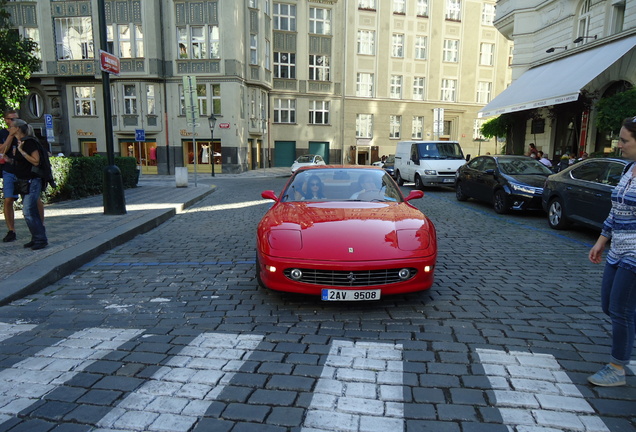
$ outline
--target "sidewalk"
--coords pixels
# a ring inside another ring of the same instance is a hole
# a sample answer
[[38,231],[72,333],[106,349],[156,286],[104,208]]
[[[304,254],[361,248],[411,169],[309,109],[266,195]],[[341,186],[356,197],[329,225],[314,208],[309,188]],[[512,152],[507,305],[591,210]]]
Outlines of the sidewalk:
[[[234,178],[282,177],[289,176],[289,167],[253,170],[238,174],[218,174],[214,177],[198,174],[195,179],[194,174],[189,175],[189,187],[177,189],[174,176],[142,175],[137,188],[125,190],[126,215],[103,215],[103,195],[45,205],[45,225],[50,246],[36,252],[22,247],[30,240],[30,234],[20,211],[16,212],[16,229],[18,241],[0,244],[0,256],[2,263],[0,274],[0,306],[42,289],[67,275],[104,252],[122,244],[140,234],[147,232],[211,194],[216,188],[215,183]],[[6,226],[1,215],[0,228],[3,238],[6,231]]]

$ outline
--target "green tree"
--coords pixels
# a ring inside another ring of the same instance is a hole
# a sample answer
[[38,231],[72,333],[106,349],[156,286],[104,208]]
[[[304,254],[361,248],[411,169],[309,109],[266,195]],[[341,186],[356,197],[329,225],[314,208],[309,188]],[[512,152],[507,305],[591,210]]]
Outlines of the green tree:
[[603,98],[596,105],[597,112],[596,125],[600,131],[617,133],[620,129],[624,118],[636,116],[636,87],[609,97]]
[[512,124],[512,116],[505,114],[499,116],[488,120],[483,123],[481,127],[481,133],[485,138],[502,137],[506,137],[508,133],[509,129]]
[[12,25],[10,14],[6,8],[7,0],[0,0],[0,111],[12,108],[18,108],[20,104],[28,94],[27,88],[31,74],[39,70],[41,62],[34,53],[38,45],[33,40],[22,37]]

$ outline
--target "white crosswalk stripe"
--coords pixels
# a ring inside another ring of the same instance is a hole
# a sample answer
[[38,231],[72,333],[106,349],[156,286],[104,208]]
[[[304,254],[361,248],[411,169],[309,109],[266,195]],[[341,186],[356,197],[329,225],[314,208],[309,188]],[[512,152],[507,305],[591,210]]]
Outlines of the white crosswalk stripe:
[[205,333],[197,337],[165,366],[156,372],[144,385],[128,396],[103,418],[99,422],[95,432],[117,431],[122,432],[143,430],[154,431],[187,432],[202,415],[203,416],[210,405],[218,396],[262,340],[263,336]]
[[385,431],[398,432],[404,430],[403,379],[402,345],[398,344],[366,342],[334,341],[331,347],[321,375],[315,389],[302,431],[307,432],[330,431]]
[[9,419],[38,400],[52,390],[70,379],[96,360],[111,352],[125,342],[142,333],[142,330],[132,329],[117,329],[89,328],[75,333],[53,345],[38,352],[34,355],[0,372],[0,423]]
[[591,415],[595,412],[552,355],[523,352],[512,352],[508,353],[496,350],[478,349],[477,353],[493,388],[499,410],[505,425],[516,427],[518,431],[529,430],[537,430],[531,428],[547,428],[544,430],[565,430],[595,432],[610,432],[599,416]]

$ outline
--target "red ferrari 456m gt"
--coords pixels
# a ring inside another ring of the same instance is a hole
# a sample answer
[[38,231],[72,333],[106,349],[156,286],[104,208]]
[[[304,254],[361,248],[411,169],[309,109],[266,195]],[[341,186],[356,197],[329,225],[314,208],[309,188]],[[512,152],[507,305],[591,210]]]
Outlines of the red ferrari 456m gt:
[[260,285],[270,289],[321,296],[325,301],[377,300],[386,295],[426,290],[432,286],[437,253],[437,239],[434,225],[424,214],[409,203],[411,199],[423,197],[423,192],[414,189],[405,199],[394,180],[382,168],[365,166],[320,166],[299,169],[288,181],[279,197],[272,191],[264,191],[261,196],[275,202],[257,226],[257,279]]

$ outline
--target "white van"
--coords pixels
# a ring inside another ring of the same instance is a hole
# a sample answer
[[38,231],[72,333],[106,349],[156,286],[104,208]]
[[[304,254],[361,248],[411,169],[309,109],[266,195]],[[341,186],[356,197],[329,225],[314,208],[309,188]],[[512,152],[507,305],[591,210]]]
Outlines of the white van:
[[395,158],[395,178],[400,186],[407,182],[414,182],[417,189],[421,189],[425,186],[454,185],[455,175],[458,168],[466,162],[461,148],[458,142],[452,141],[402,141],[397,143]]

